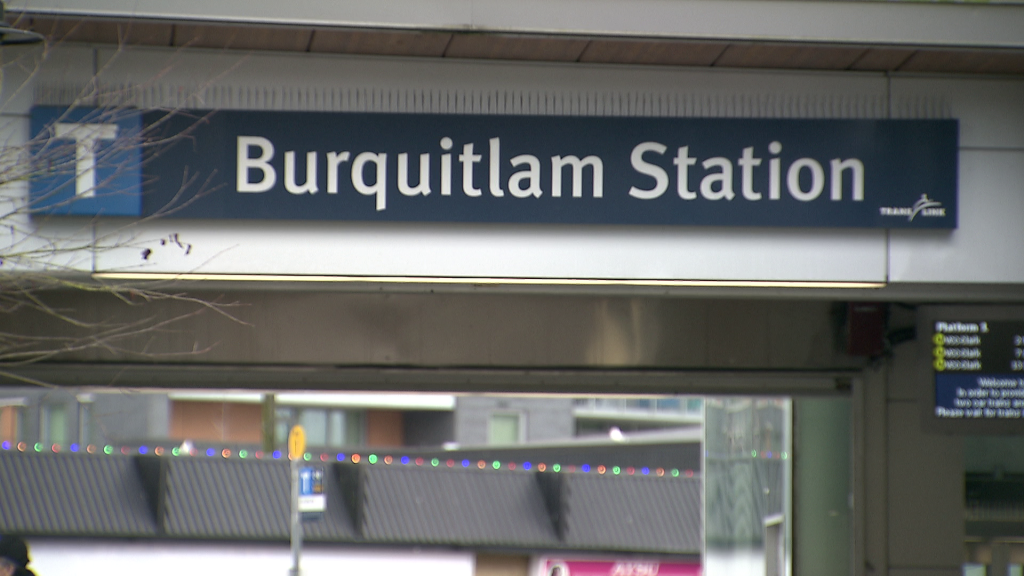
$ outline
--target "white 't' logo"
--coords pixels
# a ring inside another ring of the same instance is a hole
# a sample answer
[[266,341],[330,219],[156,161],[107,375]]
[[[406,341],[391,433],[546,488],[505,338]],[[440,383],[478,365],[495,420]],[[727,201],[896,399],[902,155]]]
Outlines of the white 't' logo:
[[95,154],[98,140],[112,140],[116,139],[118,128],[117,124],[91,124],[69,123],[56,123],[55,128],[55,137],[63,139],[73,139],[76,144],[76,196],[85,197],[95,197]]

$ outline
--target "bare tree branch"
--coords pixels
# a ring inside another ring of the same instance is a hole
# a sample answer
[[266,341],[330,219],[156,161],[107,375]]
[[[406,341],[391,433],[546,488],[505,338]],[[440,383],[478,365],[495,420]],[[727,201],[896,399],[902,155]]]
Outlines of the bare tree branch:
[[[153,254],[152,240],[143,240],[140,232],[146,223],[171,215],[216,190],[211,184],[215,174],[200,174],[183,167],[180,182],[158,184],[176,186],[170,200],[153,214],[110,227],[112,220],[99,217],[72,220],[72,228],[62,224],[60,235],[46,229],[46,224],[63,217],[50,215],[75,203],[84,191],[76,189],[75,141],[58,137],[54,123],[25,141],[0,142],[0,376],[35,385],[47,383],[15,373],[12,367],[97,353],[114,358],[138,358],[156,361],[203,355],[217,344],[202,344],[194,338],[179,349],[167,349],[165,335],[176,334],[187,321],[211,312],[228,321],[247,324],[235,314],[240,303],[192,295],[165,283],[133,284],[91,278],[97,255],[128,249],[137,249],[141,265]],[[196,115],[181,108],[164,108],[155,120],[97,152],[96,165],[105,169],[87,195],[99,197],[139,193],[133,189],[117,189],[120,177],[142,168],[122,158],[128,153],[140,155],[142,164],[157,158],[170,146],[185,144],[194,137],[190,128],[165,135],[172,119],[187,118],[191,127],[204,123],[210,113]],[[115,53],[70,101],[57,122],[105,124],[138,112],[132,108],[145,84],[104,85],[101,78],[114,67]],[[111,297],[122,309],[110,317],[97,318],[73,294]],[[12,89],[5,87],[8,94],[30,90],[33,79],[56,45],[49,42],[28,72],[29,80]],[[175,232],[158,241],[190,256],[193,247]],[[50,177],[55,184],[50,188],[29,196],[27,189],[32,181]],[[172,70],[170,65],[156,72],[150,81],[155,82]],[[0,65],[25,67],[26,58]]]

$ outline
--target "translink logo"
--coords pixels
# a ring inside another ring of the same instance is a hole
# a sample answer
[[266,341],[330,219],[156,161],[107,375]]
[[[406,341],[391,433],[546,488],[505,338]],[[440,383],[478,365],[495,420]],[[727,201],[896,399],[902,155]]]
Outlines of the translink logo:
[[928,217],[946,217],[946,211],[941,202],[928,198],[926,194],[922,194],[920,198],[910,207],[880,207],[879,210],[881,216],[906,216],[909,221],[913,221],[917,216]]

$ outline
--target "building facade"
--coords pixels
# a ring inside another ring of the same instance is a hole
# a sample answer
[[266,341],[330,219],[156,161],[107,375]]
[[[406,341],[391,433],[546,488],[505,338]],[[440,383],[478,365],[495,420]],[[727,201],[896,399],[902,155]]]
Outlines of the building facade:
[[[92,388],[400,391],[404,392],[743,396],[792,400],[791,415],[726,441],[764,455],[789,437],[794,458],[788,524],[788,568],[793,574],[836,573],[903,576],[960,574],[967,565],[1021,563],[1012,501],[984,495],[980,481],[1012,482],[1024,469],[1013,421],[980,426],[935,420],[935,372],[936,322],[1020,322],[1024,315],[1021,215],[1024,211],[1024,6],[1014,3],[975,4],[789,0],[500,3],[487,1],[385,2],[356,7],[333,2],[161,5],[31,0],[8,8],[19,24],[51,36],[48,49],[4,49],[3,112],[8,145],[23,146],[33,138],[33,118],[43,110],[139,110],[138,125],[159,127],[155,112],[186,120],[166,155],[140,159],[144,198],[174,198],[187,182],[213,184],[175,214],[128,216],[18,214],[7,243],[71,246],[47,262],[71,277],[97,282],[154,282],[208,301],[238,302],[229,315],[195,315],[185,301],[153,302],[150,314],[176,321],[174,330],[135,335],[114,348],[75,350],[11,370],[17,377],[72,388],[28,393],[0,406],[0,431],[12,435],[21,405],[53,405],[28,427],[50,435],[69,434],[104,397]],[[97,318],[131,323],[135,309],[101,293],[57,289],[46,296],[53,309],[87,310]],[[533,426],[568,426],[546,415],[536,422],[508,404],[487,433],[506,439],[532,434]],[[4,329],[45,335],[60,331],[50,319],[25,311],[5,316]],[[163,415],[137,419],[141,428],[178,425],[164,404]],[[342,435],[342,419],[324,413],[324,436]],[[6,187],[13,198],[32,198],[29,184],[17,180]],[[177,178],[148,179],[154,166],[177,167]],[[450,208],[408,208],[448,197]],[[335,137],[346,143],[334,150],[312,142]],[[7,251],[3,270],[24,274]],[[395,433],[397,422],[391,412],[379,429]],[[449,424],[419,420],[423,434]],[[725,404],[716,424],[733,431]],[[664,202],[643,213],[630,202]],[[876,189],[913,198],[889,202]],[[455,411],[451,431],[468,426]],[[547,211],[530,212],[531,194]]]

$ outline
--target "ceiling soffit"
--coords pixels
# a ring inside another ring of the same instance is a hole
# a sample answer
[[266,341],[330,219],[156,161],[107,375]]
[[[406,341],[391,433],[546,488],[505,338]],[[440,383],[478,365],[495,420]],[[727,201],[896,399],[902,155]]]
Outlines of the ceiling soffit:
[[775,42],[600,37],[373,29],[316,28],[297,26],[233,25],[189,22],[183,23],[150,20],[84,19],[21,16],[14,25],[42,33],[55,42],[203,48],[248,51],[253,50],[416,57],[482,59],[634,65],[782,69],[1006,75],[1024,75],[1024,48],[965,48]]

